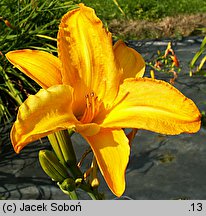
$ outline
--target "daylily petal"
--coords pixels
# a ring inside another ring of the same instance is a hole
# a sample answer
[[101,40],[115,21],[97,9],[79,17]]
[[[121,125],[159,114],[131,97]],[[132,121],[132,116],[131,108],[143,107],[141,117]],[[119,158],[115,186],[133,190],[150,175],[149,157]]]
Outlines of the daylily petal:
[[6,55],[7,59],[16,67],[25,74],[29,77],[35,81],[43,88],[47,88],[53,85],[61,84],[62,83],[60,67],[60,62],[58,58],[51,54],[43,51],[24,49],[26,50],[20,50],[8,52]]
[[18,154],[22,148],[29,143],[59,130],[74,127],[77,121],[75,117],[72,112],[72,93],[73,89],[67,85],[57,85],[51,87],[46,90],[42,89],[35,95],[29,96],[23,104],[19,108],[17,119],[14,124],[11,131],[11,139],[14,149]]
[[93,136],[85,137],[90,144],[98,163],[99,168],[107,183],[112,192],[117,196],[121,196],[125,189],[125,172],[128,162],[129,158],[130,150],[127,137],[121,129],[119,130],[101,129],[99,133]]
[[102,123],[102,127],[132,128],[136,128],[149,130],[165,134],[172,134],[170,135],[178,134],[185,132],[192,133],[197,132],[200,128],[201,119],[201,115],[198,109],[191,99],[187,98],[175,88],[167,83],[163,81],[146,78],[138,78],[136,79],[126,79],[122,85],[120,86],[120,90],[117,98],[116,103],[112,109],[108,113]]
[[134,49],[127,46],[126,45],[122,40],[120,40],[116,42],[113,48],[114,50],[115,57],[121,68],[123,68],[123,75],[122,80],[124,80],[126,78],[143,77],[145,70],[145,62],[142,56],[135,50]]
[[90,124],[76,124],[76,127],[75,125],[76,132],[80,133],[85,136],[92,136],[97,134],[100,130],[100,126],[98,124],[92,123],[88,123]]
[[58,36],[58,47],[59,57],[62,62],[63,72],[62,70],[63,83],[71,85],[74,89],[75,94],[77,90],[77,100],[85,100],[85,95],[93,92],[97,95],[99,99],[104,99],[106,101],[113,101],[116,96],[118,91],[118,87],[121,75],[117,68],[113,51],[111,33],[107,32],[103,27],[103,25],[100,19],[96,17],[94,10],[79,3],[79,8],[69,12],[63,16],[59,29]]

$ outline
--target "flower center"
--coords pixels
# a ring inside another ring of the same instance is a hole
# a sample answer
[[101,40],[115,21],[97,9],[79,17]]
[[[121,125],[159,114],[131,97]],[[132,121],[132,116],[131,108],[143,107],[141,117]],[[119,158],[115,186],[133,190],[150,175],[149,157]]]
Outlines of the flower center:
[[88,123],[92,122],[92,121],[99,111],[100,103],[98,100],[98,98],[95,94],[94,92],[90,92],[92,93],[88,94],[85,96],[86,100],[86,108],[83,115],[80,120],[83,123]]

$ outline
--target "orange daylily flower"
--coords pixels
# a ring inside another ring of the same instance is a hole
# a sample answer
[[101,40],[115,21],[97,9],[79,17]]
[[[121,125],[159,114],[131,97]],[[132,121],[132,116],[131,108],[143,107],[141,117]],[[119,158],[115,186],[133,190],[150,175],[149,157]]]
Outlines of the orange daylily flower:
[[172,48],[171,42],[168,42],[168,43],[167,47],[165,51],[164,58],[166,58],[169,54],[170,52],[172,56],[173,54],[174,56],[174,52]]
[[154,65],[154,67],[160,70],[161,70],[162,63],[160,62],[162,61],[156,61]]
[[57,38],[58,46],[58,58],[46,52],[34,50],[22,50],[9,52],[5,55],[12,64],[38,83],[43,88],[35,95],[30,95],[20,107],[17,117],[11,131],[11,140],[14,148],[17,153],[30,142],[60,130],[72,128],[86,139],[92,148],[101,172],[112,192],[117,196],[121,196],[125,189],[125,171],[128,163],[130,151],[129,142],[122,128],[133,128],[144,129],[165,134],[179,134],[183,132],[192,133],[199,131],[201,114],[195,104],[176,89],[166,82],[142,77],[144,73],[145,65],[143,58],[133,49],[126,46],[122,41],[118,41],[113,48],[111,33],[106,31],[92,9],[79,3],[79,8],[73,10],[64,15],[61,21]]
[[169,57],[171,58],[173,62],[172,65],[178,67],[179,67],[179,61],[176,55],[171,56]]

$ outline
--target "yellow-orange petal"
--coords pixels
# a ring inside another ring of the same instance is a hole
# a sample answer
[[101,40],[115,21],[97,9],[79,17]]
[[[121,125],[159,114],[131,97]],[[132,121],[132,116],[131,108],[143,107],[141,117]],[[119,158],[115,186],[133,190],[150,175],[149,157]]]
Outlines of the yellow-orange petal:
[[52,133],[63,129],[70,128],[74,127],[77,121],[75,117],[72,112],[72,88],[67,85],[58,85],[50,87],[46,90],[42,89],[35,95],[29,96],[25,101],[19,108],[17,119],[14,124],[11,131],[10,137],[15,151],[19,153],[22,148],[29,143]]
[[6,58],[16,67],[22,72],[39,84],[42,88],[47,88],[53,85],[61,84],[62,83],[61,74],[61,67],[59,59],[51,54],[43,51],[24,49],[26,50],[21,50],[11,51],[6,54]]
[[[113,101],[117,94],[121,75],[117,68],[113,51],[112,40],[111,34],[104,29],[101,21],[95,14],[94,10],[79,3],[79,8],[71,11],[64,15],[59,26],[58,39],[58,47],[59,57],[62,63],[63,71],[62,70],[63,83],[71,85],[74,89],[74,94],[77,94],[76,98],[81,104],[83,100],[85,101],[85,95],[94,92],[100,100],[104,98],[104,102]],[[80,109],[81,105],[76,107]],[[81,114],[81,111],[77,112]]]
[[101,129],[99,133],[93,136],[85,137],[85,138],[89,143],[92,149],[97,160],[98,165],[103,176],[109,187],[114,194],[118,197],[122,195],[125,189],[125,172],[129,159],[130,149],[127,138],[122,129],[117,130],[105,129]]
[[115,57],[117,61],[121,68],[123,68],[123,75],[122,80],[124,80],[126,78],[132,78],[139,77],[143,77],[145,70],[145,62],[142,56],[135,50],[134,49],[127,46],[126,45],[122,40],[118,40],[115,44],[113,48],[114,50]]
[[86,124],[76,124],[75,128],[76,132],[77,132],[85,136],[92,136],[97,134],[100,130],[100,126],[98,124],[94,123],[90,123]]
[[120,90],[116,102],[114,106],[107,114],[104,118],[101,127],[122,128],[136,128],[149,130],[160,133],[173,135],[175,134],[179,134],[184,132],[191,133],[197,132],[200,128],[201,120],[201,115],[198,109],[192,100],[188,99],[180,92],[175,88],[169,84],[163,81],[146,78],[139,78],[135,79],[126,79],[120,87]]

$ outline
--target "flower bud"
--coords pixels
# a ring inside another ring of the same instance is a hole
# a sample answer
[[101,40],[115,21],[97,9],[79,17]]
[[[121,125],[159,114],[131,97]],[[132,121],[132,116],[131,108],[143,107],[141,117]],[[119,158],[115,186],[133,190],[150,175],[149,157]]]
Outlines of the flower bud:
[[7,20],[3,20],[6,26],[12,29],[15,29],[13,25]]
[[96,176],[93,180],[92,178],[91,185],[93,188],[97,188],[98,187],[100,183],[98,178]]
[[72,178],[68,178],[66,179],[65,179],[61,185],[61,187],[63,190],[70,191],[70,192],[75,190],[76,187],[75,182]]
[[52,178],[52,180],[56,181],[57,182],[63,182],[64,180],[65,179],[69,177],[68,173],[65,167],[61,164],[56,156],[52,151],[46,150],[42,150],[40,151],[39,152],[39,160],[42,167],[46,174]]
[[150,70],[150,75],[152,79],[155,79],[155,75],[154,70]]

